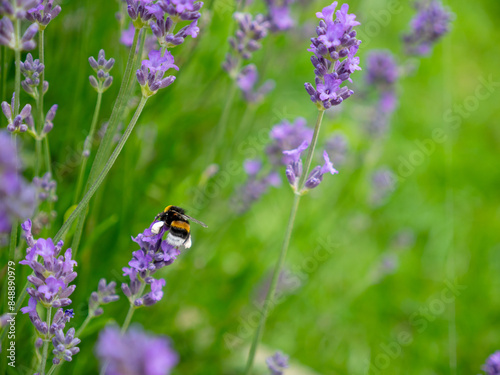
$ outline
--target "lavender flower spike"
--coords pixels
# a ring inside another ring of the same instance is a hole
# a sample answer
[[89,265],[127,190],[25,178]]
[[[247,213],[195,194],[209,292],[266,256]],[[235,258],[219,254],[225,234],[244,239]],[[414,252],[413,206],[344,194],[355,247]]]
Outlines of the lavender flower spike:
[[267,94],[274,89],[275,83],[272,79],[265,82],[262,86],[255,90],[255,86],[258,80],[258,75],[256,66],[253,63],[244,67],[241,71],[237,78],[237,83],[243,94],[246,101],[250,103],[258,103],[262,102]]
[[61,7],[59,5],[53,6],[54,0],[40,0],[39,5],[35,7],[28,10],[26,15],[26,19],[32,22],[36,22],[39,26],[40,30],[44,30],[52,20],[58,16],[61,11]]
[[177,364],[179,360],[178,354],[173,350],[171,340],[165,336],[154,336],[144,332],[140,327],[134,326],[122,335],[119,328],[115,326],[109,326],[100,332],[98,340],[95,349],[95,354],[99,359],[102,367],[106,366],[105,375],[130,374],[153,375],[168,375]]
[[274,32],[285,31],[293,27],[295,23],[290,14],[290,5],[294,0],[265,0],[269,12],[268,19],[270,23],[270,29]]
[[289,357],[281,352],[279,351],[272,356],[266,359],[266,363],[270,372],[271,375],[282,375],[284,374],[284,370],[289,367]]
[[8,124],[6,129],[10,132],[23,133],[28,130],[28,126],[25,120],[27,120],[31,114],[31,105],[27,103],[19,113],[19,115],[15,116],[15,93],[14,93],[10,104],[5,101],[1,103],[2,112],[7,119]]
[[[21,72],[25,78],[21,83],[21,85],[26,92],[36,100],[38,96],[38,87],[40,83],[40,76],[44,69],[44,65],[40,63],[39,59],[33,59],[32,55],[29,52],[26,57],[26,61],[20,63],[20,68]],[[43,87],[44,93],[48,90],[48,82],[44,80],[44,85]]]
[[4,0],[0,2],[0,14],[4,14],[8,16],[8,17],[12,19],[16,18],[20,20],[25,19],[27,10],[37,5],[38,0],[18,0],[12,1]]
[[103,314],[103,310],[101,306],[109,303],[117,301],[120,297],[115,293],[116,283],[113,281],[108,284],[104,278],[99,281],[97,292],[93,291],[89,300],[89,314],[92,318]]
[[170,52],[166,49],[162,57],[161,51],[152,50],[149,54],[149,59],[142,61],[141,69],[137,70],[136,75],[144,97],[149,97],[155,94],[159,89],[166,88],[175,81],[176,77],[174,76],[170,76],[164,77],[165,73],[171,68],[178,70],[180,69],[174,64],[174,58]]
[[[338,105],[353,94],[353,91],[342,85],[346,80],[352,82],[350,75],[357,70],[362,70],[359,66],[359,57],[355,56],[361,41],[356,38],[356,31],[352,28],[359,25],[354,14],[347,14],[349,5],[343,4],[340,10],[335,11],[337,4],[337,0],[329,6],[324,8],[322,12],[317,12],[317,17],[321,19],[316,30],[317,37],[311,39],[311,47],[307,50],[315,54],[310,58],[315,70],[315,80],[316,88],[310,83],[305,83],[305,88],[311,99],[317,106],[319,110],[325,110],[333,106]],[[336,20],[332,19],[335,12]]]
[[500,351],[497,351],[491,355],[487,360],[485,364],[482,368],[482,370],[486,372],[486,375],[500,375]]
[[315,167],[310,173],[305,183],[305,190],[315,189],[323,180],[323,175],[327,173],[334,175],[339,173],[333,166],[326,151],[324,151],[323,155],[324,161],[324,165]]
[[91,85],[97,92],[104,93],[111,85],[113,81],[113,77],[109,73],[113,67],[115,62],[114,58],[106,59],[105,56],[105,52],[102,48],[98,54],[97,61],[93,56],[89,57],[89,63],[92,68],[95,72],[97,76],[89,76],[89,80]]
[[20,51],[32,50],[36,47],[36,43],[33,39],[37,32],[39,28],[38,24],[33,24],[29,26],[18,43],[14,34],[14,28],[11,20],[7,17],[3,17],[0,21],[0,45],[5,45],[13,50]]
[[439,0],[426,0],[416,3],[416,7],[418,12],[411,22],[411,32],[403,37],[406,47],[406,52],[410,55],[421,56],[428,55],[432,50],[433,45],[449,31],[451,22],[454,14],[444,8]]

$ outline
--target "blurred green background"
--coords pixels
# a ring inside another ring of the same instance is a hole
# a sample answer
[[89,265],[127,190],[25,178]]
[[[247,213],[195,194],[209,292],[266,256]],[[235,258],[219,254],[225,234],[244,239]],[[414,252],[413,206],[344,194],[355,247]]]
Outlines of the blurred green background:
[[[387,13],[391,1],[349,1],[360,22],[361,68],[370,49],[391,49],[401,66],[414,66],[414,72],[397,83],[399,106],[392,119],[389,134],[382,142],[368,138],[364,129],[368,115],[363,71],[352,76],[357,94],[326,116],[319,144],[323,144],[334,131],[342,131],[349,139],[348,156],[338,175],[329,178],[302,200],[286,264],[288,279],[296,282],[282,286],[280,302],[271,312],[257,359],[256,374],[266,374],[264,358],[279,349],[291,356],[290,374],[477,374],[488,355],[500,348],[500,295],[500,238],[499,85],[493,86],[486,97],[474,100],[482,79],[500,82],[498,70],[500,33],[497,23],[500,12],[499,1],[447,1],[455,16],[451,33],[438,43],[431,56],[417,60],[403,57],[401,37],[414,13],[411,2],[396,2],[397,12]],[[177,204],[210,226],[206,229],[193,225],[193,247],[159,274],[167,280],[164,299],[154,307],[137,310],[133,320],[152,332],[170,335],[181,360],[173,374],[241,374],[255,326],[256,307],[278,257],[293,196],[287,185],[271,190],[244,215],[236,215],[231,208],[233,192],[246,180],[241,167],[224,183],[216,176],[205,185],[200,184],[216,126],[229,93],[230,81],[221,68],[234,25],[231,16],[236,6],[229,0],[208,0],[202,16],[200,35],[172,52],[180,69],[176,82],[150,99],[133,134],[93,202],[78,256],[78,275],[72,306],[77,314],[71,323],[77,326],[85,319],[88,298],[100,279],[125,281],[121,271],[137,248],[130,238],[143,231],[166,205]],[[46,106],[57,103],[59,108],[50,140],[58,187],[57,218],[50,235],[54,235],[72,201],[82,147],[91,122],[96,95],[88,83],[88,56],[96,56],[100,48],[116,60],[114,85],[104,95],[99,126],[109,118],[128,52],[119,42],[120,26],[115,18],[118,1],[60,1],[63,11],[46,30],[46,78],[51,84],[45,100]],[[326,1],[303,1],[292,5],[297,27],[289,32],[268,36],[252,60],[261,72],[261,79],[275,79],[276,88],[256,111],[251,130],[242,134],[238,127],[247,106],[239,95],[234,102],[223,147],[238,167],[246,158],[260,155],[266,144],[257,137],[282,120],[305,117],[312,128],[317,113],[302,85],[315,79],[307,50],[316,23],[315,12],[330,4]],[[434,143],[435,150],[415,164],[382,205],[370,204],[370,172],[385,165],[398,173],[426,139],[438,128],[445,130],[446,142]],[[61,373],[90,374],[98,372],[93,350],[99,329],[112,321],[122,323],[129,305],[120,290],[121,301],[105,306],[105,314],[89,326],[73,362],[65,364]],[[30,364],[32,354],[31,339],[18,344],[18,363]],[[17,316],[18,337],[30,338],[32,328],[26,316]],[[22,146],[30,177],[34,145],[28,140]],[[469,108],[453,123],[445,116],[459,107]],[[26,266],[17,268],[18,287],[29,273]],[[253,14],[264,10],[263,1],[255,0],[249,9]],[[12,92],[13,79],[9,79],[7,93]],[[205,189],[216,192],[206,199]],[[21,367],[7,373],[24,373]]]

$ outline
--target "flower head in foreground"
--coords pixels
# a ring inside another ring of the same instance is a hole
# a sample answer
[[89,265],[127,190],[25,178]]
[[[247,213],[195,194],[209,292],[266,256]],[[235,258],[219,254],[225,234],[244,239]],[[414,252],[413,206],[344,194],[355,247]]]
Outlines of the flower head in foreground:
[[266,359],[266,363],[270,372],[271,375],[282,375],[284,374],[284,370],[289,367],[289,356],[286,355],[279,351],[272,356]]
[[487,360],[482,369],[488,375],[500,375],[500,351],[497,351],[491,355]]
[[10,136],[5,132],[0,132],[0,234],[7,233],[11,230],[13,220],[25,220],[33,215],[36,205],[35,188],[27,183],[21,174],[20,164],[16,152],[16,148]]
[[122,335],[119,328],[115,326],[109,326],[100,332],[98,340],[95,349],[95,353],[101,362],[101,366],[107,366],[104,375],[168,375],[177,364],[179,360],[178,354],[173,349],[170,339],[165,336],[155,336],[147,333],[137,326],[130,328],[126,333]]
[[[33,39],[38,31],[39,27],[36,23],[28,27],[19,42],[19,45],[16,40],[13,23],[6,15],[0,21],[0,45],[4,45],[8,47],[13,50],[24,51],[31,50],[35,48],[36,44]],[[3,3],[7,3],[7,1],[3,1]]]
[[32,109],[30,104],[26,104],[22,109],[16,117],[15,112],[16,112],[15,101],[15,93],[14,93],[10,104],[5,101],[1,103],[2,112],[7,119],[8,124],[6,129],[10,132],[18,132],[23,133],[27,131],[29,127],[28,125]]
[[[312,100],[321,111],[339,104],[352,95],[353,91],[342,85],[346,80],[352,82],[350,75],[357,70],[362,70],[359,66],[359,57],[355,56],[361,41],[356,38],[356,31],[352,28],[359,25],[354,14],[347,14],[349,5],[343,4],[340,10],[335,11],[337,5],[336,1],[316,14],[321,20],[316,30],[318,36],[311,39],[311,47],[307,50],[316,54],[310,58],[315,70],[316,80],[315,78],[316,89],[311,83],[306,83],[305,87]],[[337,17],[333,19],[334,13]]]
[[29,9],[26,15],[26,19],[32,22],[36,22],[39,26],[40,30],[44,30],[52,20],[58,16],[61,11],[61,7],[58,5],[54,6],[54,0],[38,0],[39,4],[36,7]]
[[270,23],[270,29],[274,32],[285,31],[293,27],[295,23],[290,14],[290,5],[295,0],[265,0],[269,12],[268,19]]
[[[179,249],[169,244],[163,237],[170,228],[164,225],[160,227],[158,231],[152,230],[157,222],[153,222],[144,232],[131,239],[138,244],[140,249],[132,253],[132,260],[128,263],[129,267],[123,267],[124,276],[128,276],[130,280],[130,284],[122,283],[122,290],[132,304],[137,307],[142,306],[150,306],[160,301],[163,295],[162,288],[166,284],[164,279],[156,279],[152,277],[156,271],[168,265],[172,264],[180,253]],[[148,294],[144,292],[145,286],[149,284],[151,290]]]
[[444,8],[442,4],[439,0],[422,0],[416,4],[417,9],[417,13],[411,22],[411,32],[403,37],[405,44],[407,54],[411,55],[420,56],[428,55],[432,50],[433,45],[449,31],[451,22],[454,14]]
[[141,69],[138,69],[136,75],[141,88],[142,92],[145,97],[149,97],[155,94],[159,89],[166,88],[175,81],[176,77],[174,76],[170,76],[164,77],[165,73],[171,68],[172,68],[178,71],[179,69],[174,63],[174,57],[167,49],[162,56],[160,51],[153,50],[149,54],[149,59],[142,61]]
[[256,66],[253,63],[244,67],[241,71],[237,78],[237,83],[243,94],[246,101],[250,103],[257,103],[262,102],[264,98],[269,92],[273,90],[275,86],[275,82],[271,80],[266,81],[262,86],[256,89],[255,87],[258,80],[258,74]]
[[68,285],[75,279],[78,274],[73,270],[77,263],[72,257],[72,251],[68,247],[63,256],[61,252],[64,243],[60,241],[55,245],[51,238],[46,239],[40,238],[35,241],[31,232],[32,228],[31,220],[26,220],[22,226],[28,247],[25,259],[19,262],[20,264],[27,265],[33,270],[33,275],[28,276],[28,281],[34,285],[27,289],[29,295],[38,303],[45,307],[53,307],[57,308],[67,306],[73,302],[68,297],[72,294],[76,287],[75,285]]

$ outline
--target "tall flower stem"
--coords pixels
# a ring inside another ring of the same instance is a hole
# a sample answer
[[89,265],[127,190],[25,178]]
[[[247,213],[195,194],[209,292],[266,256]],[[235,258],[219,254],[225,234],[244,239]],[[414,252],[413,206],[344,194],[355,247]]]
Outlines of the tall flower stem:
[[282,271],[287,252],[288,250],[298,208],[302,194],[301,193],[305,183],[311,165],[323,118],[324,112],[320,110],[318,116],[312,140],[307,157],[304,172],[301,177],[298,190],[295,194],[282,248],[276,265],[273,274],[270,286],[265,300],[263,309],[257,329],[252,342],[244,375],[250,375],[258,345],[261,339],[269,311],[274,304],[274,299],[279,278]]
[[[98,92],[97,99],[92,121],[87,139],[88,139],[90,146],[91,146],[95,131],[100,111],[101,104],[102,100],[102,92]],[[74,197],[73,204],[77,203],[80,197],[83,186],[83,184],[88,158],[84,156],[80,168],[79,176],[77,186]]]
[[[54,242],[58,242],[69,228],[74,221],[80,214],[84,213],[92,197],[100,186],[111,169],[132,132],[143,109],[147,101],[146,97],[143,96],[128,126],[118,143],[110,158],[99,175],[96,180],[84,196],[78,205],[68,218],[61,228],[54,237]],[[74,254],[76,254],[77,248],[73,248]],[[77,241],[76,245],[78,245]]]
[[[44,375],[45,374],[45,370],[48,353],[48,348],[50,340],[44,340],[43,346],[42,359],[40,364],[39,373],[40,375]],[[51,319],[52,307],[50,307],[47,311],[47,319],[46,317],[47,327],[49,327],[50,329],[51,323]]]
[[129,308],[128,312],[121,329],[121,333],[124,334],[128,328],[130,324],[134,313],[136,309],[135,306],[131,305]]
[[[109,153],[108,148],[111,149],[113,139],[120,119],[123,113],[128,91],[131,85],[130,81],[133,74],[133,69],[135,65],[137,57],[136,51],[139,38],[140,30],[136,28],[132,46],[129,55],[125,71],[117,99],[116,99],[108,126],[102,141],[97,151],[86,185],[85,192],[89,191],[97,173],[106,157]],[[77,227],[74,235],[72,247],[75,254],[77,252],[84,226],[87,210],[82,210],[78,218]],[[142,51],[145,38],[141,38],[140,51]]]
[[235,97],[237,88],[237,84],[235,80],[233,80],[231,87],[229,91],[223,111],[218,123],[216,127],[216,135],[214,141],[212,145],[212,149],[209,160],[211,162],[215,162],[217,152],[220,148],[224,136],[227,128],[227,124],[232,106],[234,102]]
[[[44,93],[43,91],[44,73],[45,68],[40,75],[40,83],[38,87],[37,106],[36,134],[40,135],[42,131],[44,122],[43,107]],[[40,176],[40,172],[42,160],[42,139],[37,137],[36,141],[35,150],[35,176]],[[40,63],[44,65],[44,30],[39,30],[39,39],[38,43],[39,49],[39,59]]]
[[21,78],[20,65],[21,57],[20,44],[21,34],[20,36],[21,30],[21,21],[18,19],[16,19],[15,25],[17,45],[15,51],[15,108],[14,112],[16,116],[19,114],[20,99],[21,85],[20,87]]
[[94,315],[90,314],[90,311],[86,318],[82,324],[79,328],[75,335],[75,337],[81,337],[81,335],[84,330],[92,319],[93,319]]
[[59,365],[53,364],[47,373],[47,375],[52,375],[57,367]]

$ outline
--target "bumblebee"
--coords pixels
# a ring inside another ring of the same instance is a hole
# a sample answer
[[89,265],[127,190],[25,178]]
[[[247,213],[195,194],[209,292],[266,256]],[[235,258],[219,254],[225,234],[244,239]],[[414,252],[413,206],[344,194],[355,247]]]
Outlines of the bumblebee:
[[176,247],[180,246],[184,246],[184,248],[189,248],[191,247],[190,220],[206,228],[207,228],[207,225],[185,214],[185,210],[176,206],[170,205],[165,208],[163,212],[159,213],[155,218],[156,223],[153,225],[151,230],[153,234],[158,234],[163,226],[170,227],[166,240],[169,244]]

